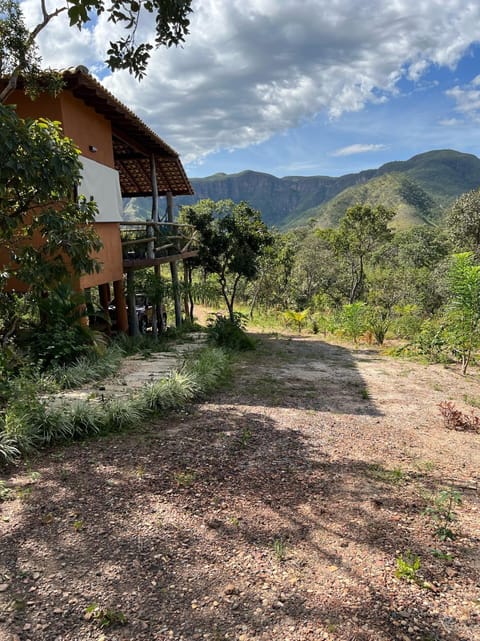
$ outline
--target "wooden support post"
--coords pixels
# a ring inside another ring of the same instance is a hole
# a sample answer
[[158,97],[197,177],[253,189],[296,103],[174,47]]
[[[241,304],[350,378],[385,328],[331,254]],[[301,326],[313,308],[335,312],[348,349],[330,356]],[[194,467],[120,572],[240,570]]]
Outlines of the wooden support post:
[[175,323],[177,328],[181,327],[182,323],[181,303],[180,298],[180,292],[179,283],[177,262],[172,261],[170,264],[170,268],[173,287],[174,302],[175,316]]
[[128,311],[129,331],[130,335],[135,336],[139,336],[140,334],[137,314],[136,311],[135,288],[134,276],[134,272],[131,268],[127,272],[127,293]]
[[109,283],[99,284],[98,289],[100,302],[101,308],[102,306],[103,311],[108,313],[108,307],[110,300],[110,288]]
[[127,313],[123,279],[122,280],[114,281],[113,283],[114,295],[116,306],[116,328],[118,332],[128,333],[128,318]]
[[[177,265],[176,261],[170,262],[170,267],[174,297],[175,319],[176,326],[177,328],[181,327],[182,321],[180,291]],[[171,192],[167,192],[166,196],[167,204],[167,218],[168,222],[173,223],[173,196]]]
[[[157,322],[157,332],[162,333],[166,330],[166,324],[164,320],[164,312],[165,308],[164,305],[163,296],[161,301],[157,303],[155,311],[154,318]],[[159,280],[161,277],[161,269],[160,265],[154,265],[154,271],[155,275]]]
[[[155,155],[152,153],[150,157],[150,171],[151,175],[152,197],[152,203],[151,218],[152,222],[158,222],[158,189],[155,160]],[[155,227],[152,225],[147,226],[147,236],[152,238],[152,241],[148,243],[147,257],[151,259],[155,257],[155,250],[154,252],[155,243],[153,239],[155,235]]]
[[[109,283],[103,283],[98,286],[98,290],[100,305],[102,309],[104,316],[104,320],[96,321],[96,328],[106,332],[110,335],[111,327],[109,321],[109,313],[108,308],[110,301],[111,296],[110,291],[110,287]],[[90,294],[90,300],[88,305],[87,303],[87,307],[94,311]]]
[[[150,158],[151,184],[152,188],[152,202],[151,219],[153,223],[158,223],[159,219],[158,192],[158,186],[155,159],[155,154],[151,153]],[[161,315],[159,318],[159,306],[155,305],[152,315],[152,332],[154,337],[157,337],[159,332],[159,323],[162,331],[162,324]],[[148,244],[148,258],[155,258],[155,240],[154,240]],[[147,233],[149,237],[155,238],[157,230],[155,225],[151,225],[147,227]]]
[[190,295],[189,297],[191,283],[190,282],[189,275],[190,275],[187,263],[187,261],[183,261],[183,268],[184,294],[183,301],[185,318],[192,320],[190,312]]

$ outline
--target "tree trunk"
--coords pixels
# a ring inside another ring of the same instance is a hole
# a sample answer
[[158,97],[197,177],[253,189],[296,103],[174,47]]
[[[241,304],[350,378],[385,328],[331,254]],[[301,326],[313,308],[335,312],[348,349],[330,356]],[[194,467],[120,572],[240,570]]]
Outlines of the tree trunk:
[[471,356],[471,350],[468,350],[467,352],[462,355],[462,367],[461,371],[463,376],[465,376],[467,371]]
[[175,314],[175,323],[177,328],[180,328],[182,324],[182,314],[181,310],[180,289],[179,283],[177,263],[175,262],[170,262],[170,267],[173,289],[174,304]]
[[351,304],[357,301],[360,297],[362,293],[364,276],[363,257],[360,257],[359,262],[358,270],[357,271],[353,265],[352,268],[352,286],[351,291],[349,297],[349,303]]
[[[170,268],[172,281],[174,301],[175,317],[175,323],[177,328],[180,328],[182,323],[180,292],[177,263],[175,262],[170,262]],[[167,208],[167,219],[171,224],[173,221],[173,196],[171,192],[166,192]],[[173,253],[177,252],[174,248]]]
[[231,302],[230,298],[227,291],[226,284],[226,280],[224,276],[219,277],[220,282],[222,294],[226,304],[230,320],[234,323],[233,306],[233,301]]

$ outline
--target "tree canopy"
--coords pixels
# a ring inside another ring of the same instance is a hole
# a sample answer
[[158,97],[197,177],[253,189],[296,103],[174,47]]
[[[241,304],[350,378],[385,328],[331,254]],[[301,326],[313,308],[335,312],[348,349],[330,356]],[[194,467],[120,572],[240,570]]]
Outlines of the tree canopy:
[[358,204],[348,209],[341,220],[335,241],[336,248],[349,262],[351,277],[351,282],[349,298],[349,303],[355,302],[363,292],[365,273],[365,260],[383,243],[391,239],[392,233],[388,226],[394,217],[396,213],[381,206],[373,208],[369,205],[362,205]]
[[236,204],[231,200],[213,201],[208,199],[200,201],[196,206],[183,208],[181,216],[184,221],[194,226],[200,234],[199,262],[208,273],[215,274],[218,278],[231,320],[234,318],[234,303],[240,279],[252,280],[257,274],[260,256],[264,248],[273,243],[273,237],[261,219],[261,214],[245,202]]
[[454,203],[446,218],[446,224],[447,232],[455,248],[460,251],[473,251],[478,257],[480,253],[480,189],[475,189],[461,195]]
[[[125,35],[114,41],[110,41],[110,47],[107,52],[106,63],[110,69],[126,69],[140,79],[145,73],[152,50],[156,47],[178,45],[184,41],[189,32],[191,5],[193,0],[70,0],[67,8],[71,26],[81,28],[90,20],[92,15],[108,14],[108,20],[124,29]],[[155,19],[155,33],[153,42],[136,42],[136,30],[142,13],[150,13]]]

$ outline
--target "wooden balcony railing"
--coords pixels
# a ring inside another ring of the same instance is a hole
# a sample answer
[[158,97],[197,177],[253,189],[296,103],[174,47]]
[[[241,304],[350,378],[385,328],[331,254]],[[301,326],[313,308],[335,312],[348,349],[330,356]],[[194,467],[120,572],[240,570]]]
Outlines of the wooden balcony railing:
[[185,259],[198,255],[198,235],[193,226],[186,224],[166,222],[140,221],[129,221],[120,224],[120,228],[123,257],[123,264],[125,269],[132,269],[156,265]]

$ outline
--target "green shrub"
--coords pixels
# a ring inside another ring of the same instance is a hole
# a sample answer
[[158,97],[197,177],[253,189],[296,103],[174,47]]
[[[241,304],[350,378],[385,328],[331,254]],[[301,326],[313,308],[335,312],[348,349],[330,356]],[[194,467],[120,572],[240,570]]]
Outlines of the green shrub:
[[444,326],[435,319],[422,321],[420,331],[414,338],[408,349],[419,355],[424,357],[431,362],[443,362],[447,360],[449,351],[445,333]]
[[0,418],[0,464],[4,463],[4,464],[12,462],[19,457],[20,451],[17,445],[15,438],[10,436],[5,432],[4,427],[4,423],[3,418]]
[[4,431],[7,437],[12,440],[16,447],[23,452],[28,452],[42,445],[42,435],[43,427],[46,423],[46,410],[45,403],[39,399],[38,395],[32,394],[24,397],[18,397],[10,401],[6,408],[4,418]]
[[100,414],[100,418],[97,422],[101,424],[102,413],[103,415],[103,430],[108,431],[122,431],[140,425],[143,419],[142,407],[131,398],[118,398],[114,399],[110,399],[105,403],[104,407],[99,406]]
[[30,329],[17,338],[29,353],[34,361],[41,364],[43,369],[47,369],[52,365],[65,365],[73,362],[80,356],[93,351],[104,351],[106,340],[105,335],[96,332],[83,323],[86,312],[84,306],[84,296],[73,290],[69,284],[61,283],[44,298],[37,299],[39,319]]
[[422,323],[421,311],[417,304],[406,304],[404,305],[398,305],[393,307],[394,317],[392,326],[392,330],[396,337],[406,339],[411,339],[420,332]]
[[367,306],[361,301],[344,305],[341,314],[341,332],[347,337],[352,339],[355,344],[357,344],[359,338],[367,328]]
[[308,318],[310,314],[310,308],[305,308],[307,309],[297,311],[291,309],[284,311],[284,319],[287,326],[293,325],[298,331],[298,333],[301,333],[302,329],[306,323]]
[[391,317],[388,309],[378,306],[369,306],[366,311],[366,329],[372,333],[375,340],[378,345],[383,345],[386,336],[391,323]]
[[205,394],[216,388],[220,384],[228,379],[231,373],[231,360],[226,352],[220,348],[208,348],[199,350],[187,357],[184,368],[187,373],[195,382],[199,394]]
[[63,365],[74,362],[78,357],[89,352],[92,348],[91,341],[87,341],[82,330],[78,327],[68,327],[64,322],[56,326],[47,328],[42,332],[39,326],[29,334],[27,341],[27,348],[33,360],[43,364],[43,369],[47,369],[50,365]]
[[256,346],[254,339],[247,335],[244,329],[246,322],[245,316],[235,312],[233,322],[231,319],[220,314],[216,314],[211,317],[208,322],[207,333],[209,342],[217,346],[234,351],[239,351],[254,350]]
[[409,549],[404,555],[399,555],[396,559],[396,565],[395,576],[398,578],[411,582],[420,583],[418,573],[421,567],[420,557],[412,553]]
[[137,354],[148,356],[154,353],[166,350],[168,346],[166,333],[162,333],[155,337],[152,335],[147,334],[136,336],[129,336],[125,334],[119,334],[115,339],[115,344],[121,351],[124,355],[129,356]]
[[191,401],[200,390],[196,381],[187,373],[172,372],[170,376],[161,379],[144,389],[141,393],[138,399],[139,406],[150,412],[166,411],[182,407],[187,403]]
[[[58,416],[59,434],[62,432],[60,425],[71,426],[71,436],[75,438],[82,438],[90,435],[99,433],[100,431],[104,430],[106,421],[104,408],[96,401],[80,400],[72,403],[64,402],[61,406],[51,409],[53,416]],[[63,417],[57,414],[63,413]]]

